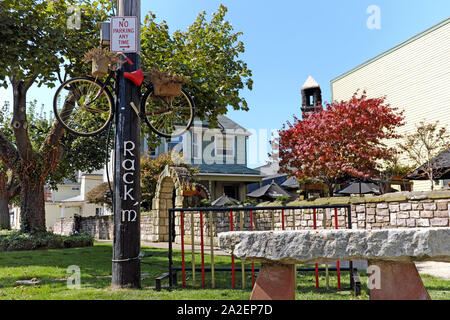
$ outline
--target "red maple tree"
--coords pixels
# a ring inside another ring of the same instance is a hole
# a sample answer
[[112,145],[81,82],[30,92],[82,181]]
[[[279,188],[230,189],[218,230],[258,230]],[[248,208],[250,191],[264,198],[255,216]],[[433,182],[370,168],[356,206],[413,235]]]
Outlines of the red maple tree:
[[386,139],[397,139],[402,137],[396,133],[396,128],[404,124],[403,112],[399,112],[397,108],[385,103],[385,97],[379,98],[368,98],[364,92],[359,98],[355,93],[349,101],[334,102],[326,105],[326,109],[315,112],[305,119],[301,120],[294,118],[294,124],[288,123],[279,131],[279,148],[280,166],[282,171],[294,175],[301,180],[310,179],[321,182],[327,185],[331,196],[336,183],[347,177],[368,178],[374,176],[381,168],[381,160],[389,160],[398,152],[393,148],[387,147],[385,143]]

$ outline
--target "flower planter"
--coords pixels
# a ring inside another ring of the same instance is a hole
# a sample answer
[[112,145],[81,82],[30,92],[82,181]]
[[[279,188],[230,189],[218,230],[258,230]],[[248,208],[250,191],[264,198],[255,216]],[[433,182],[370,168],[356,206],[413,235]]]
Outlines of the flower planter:
[[154,84],[154,92],[156,96],[171,97],[175,97],[181,94],[181,84],[177,83],[167,83],[165,84],[157,84],[159,85]]
[[196,195],[197,192],[194,190],[183,190],[182,193],[183,196],[192,196]]
[[91,74],[95,77],[101,78],[107,75],[108,72],[109,60],[107,57],[101,57],[99,58],[93,58],[92,63],[92,69]]
[[186,81],[180,78],[172,76],[165,72],[157,70],[153,70],[148,73],[151,82],[152,82],[154,90],[154,95],[162,97],[175,97],[181,94],[182,84]]

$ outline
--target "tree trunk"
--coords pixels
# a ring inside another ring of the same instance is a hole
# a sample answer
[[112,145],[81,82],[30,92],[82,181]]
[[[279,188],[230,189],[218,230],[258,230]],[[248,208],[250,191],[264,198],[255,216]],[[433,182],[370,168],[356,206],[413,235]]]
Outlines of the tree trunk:
[[329,197],[333,197],[334,195],[334,184],[328,184]]
[[21,183],[21,232],[32,233],[46,231],[45,216],[45,209],[44,186],[43,182],[38,182],[34,183],[28,179],[26,180],[22,180]]
[[9,201],[7,187],[7,178],[5,172],[0,170],[0,230],[3,229],[10,229],[10,221],[8,203]]

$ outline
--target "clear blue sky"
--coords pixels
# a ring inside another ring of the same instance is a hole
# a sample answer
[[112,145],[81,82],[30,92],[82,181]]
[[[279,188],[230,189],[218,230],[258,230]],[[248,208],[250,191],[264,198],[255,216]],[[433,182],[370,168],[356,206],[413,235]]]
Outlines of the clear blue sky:
[[[246,128],[258,130],[263,129],[278,129],[295,114],[300,115],[301,94],[300,89],[308,75],[312,75],[321,87],[324,101],[330,102],[330,80],[367,60],[447,18],[450,14],[450,0],[317,0],[313,1],[299,0],[281,0],[277,1],[259,0],[142,0],[142,20],[147,11],[154,12],[159,20],[166,20],[172,32],[178,29],[184,30],[194,21],[199,12],[206,11],[209,17],[223,3],[228,9],[227,19],[231,22],[236,31],[242,31],[246,51],[242,58],[253,72],[254,87],[252,91],[244,91],[243,95],[249,103],[250,111],[229,111],[228,116]],[[370,15],[365,12],[371,4],[380,7],[381,29],[368,29],[366,22]],[[28,98],[37,98],[39,102],[51,106],[51,95],[42,95],[42,89],[33,88]],[[0,91],[0,103],[4,100],[10,99],[4,91]],[[265,161],[259,158],[260,165]]]

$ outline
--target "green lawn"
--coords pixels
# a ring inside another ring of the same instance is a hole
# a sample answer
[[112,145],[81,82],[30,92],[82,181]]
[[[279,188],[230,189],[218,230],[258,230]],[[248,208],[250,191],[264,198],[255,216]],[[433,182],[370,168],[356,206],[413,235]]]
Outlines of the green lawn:
[[[188,300],[194,299],[205,300],[248,300],[251,292],[251,275],[249,271],[245,275],[246,289],[241,289],[242,272],[236,272],[236,289],[232,289],[231,272],[216,272],[216,289],[211,289],[211,273],[206,273],[206,289],[201,288],[201,273],[196,272],[196,286],[192,287],[192,273],[187,269],[187,288],[181,288],[181,271],[178,275],[178,283],[179,287],[170,291],[165,289],[159,292],[154,290],[154,279],[162,273],[167,271],[167,254],[162,249],[142,248],[146,253],[154,256],[142,259],[142,290],[111,290],[111,264],[112,248],[111,244],[96,243],[94,247],[90,247],[67,249],[31,251],[0,252],[0,299],[124,299],[137,300],[141,299]],[[314,272],[303,273],[299,272],[297,284],[296,299],[320,300],[327,299],[355,299],[354,295],[348,291],[337,291],[337,281],[335,273],[331,273],[329,290],[324,289],[325,275],[321,273],[320,278],[321,287],[319,291],[315,290]],[[450,299],[450,282],[427,276],[423,276],[424,283],[433,299]],[[67,268],[70,264],[80,266],[81,274],[81,289],[67,289],[67,279],[71,274],[67,273]],[[215,256],[215,267],[230,267],[230,257]],[[362,292],[360,299],[368,299],[367,289],[365,285],[367,278],[361,274]],[[17,280],[28,280],[34,278],[40,280],[38,285],[28,285],[16,284]],[[181,266],[181,253],[175,250],[173,263],[177,266]],[[343,271],[341,282],[343,287],[347,287],[349,283],[348,273]],[[187,268],[190,268],[191,254],[186,254]],[[196,254],[195,261],[200,268],[200,254]],[[210,255],[205,255],[206,267],[209,267]],[[236,268],[241,267],[241,262],[236,259]]]

